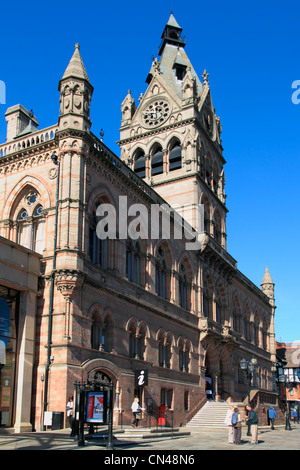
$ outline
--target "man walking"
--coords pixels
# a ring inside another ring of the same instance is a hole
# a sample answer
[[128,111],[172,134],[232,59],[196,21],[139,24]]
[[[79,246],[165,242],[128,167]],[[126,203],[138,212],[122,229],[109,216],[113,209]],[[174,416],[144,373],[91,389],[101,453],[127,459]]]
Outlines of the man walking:
[[277,416],[276,410],[271,406],[268,411],[268,417],[270,421],[271,427],[272,430],[276,428],[274,428],[275,419]]
[[256,413],[253,408],[249,405],[247,405],[246,408],[249,413],[248,416],[247,421],[251,428],[251,432],[252,436],[251,444],[258,444],[258,418]]

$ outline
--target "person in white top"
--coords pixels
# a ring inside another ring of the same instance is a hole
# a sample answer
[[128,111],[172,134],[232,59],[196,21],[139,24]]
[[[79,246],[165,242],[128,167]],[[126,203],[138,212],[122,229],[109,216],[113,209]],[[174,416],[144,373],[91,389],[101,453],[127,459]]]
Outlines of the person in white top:
[[139,403],[139,398],[137,397],[135,397],[133,402],[131,406],[131,408],[133,415],[134,418],[132,423],[131,425],[136,428],[140,426],[138,426],[139,422],[139,418],[138,417],[141,412],[145,409],[141,407]]
[[232,423],[232,417],[234,413],[234,406],[231,406],[227,412],[224,423],[228,426],[228,442],[229,444],[233,444],[235,443],[234,438],[234,427]]
[[72,430],[73,414],[73,409],[74,405],[73,401],[73,397],[69,397],[68,402],[66,407],[67,411],[67,416],[69,420],[70,427]]

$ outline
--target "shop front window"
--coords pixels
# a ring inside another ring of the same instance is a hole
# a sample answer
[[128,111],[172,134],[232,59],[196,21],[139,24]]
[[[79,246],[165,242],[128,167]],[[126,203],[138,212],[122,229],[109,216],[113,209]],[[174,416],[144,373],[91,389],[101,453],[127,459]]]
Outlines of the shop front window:
[[16,307],[15,302],[12,302],[12,306],[10,308],[9,306],[3,297],[0,297],[0,426],[12,426],[13,414],[13,406],[14,386],[15,374],[16,352]]

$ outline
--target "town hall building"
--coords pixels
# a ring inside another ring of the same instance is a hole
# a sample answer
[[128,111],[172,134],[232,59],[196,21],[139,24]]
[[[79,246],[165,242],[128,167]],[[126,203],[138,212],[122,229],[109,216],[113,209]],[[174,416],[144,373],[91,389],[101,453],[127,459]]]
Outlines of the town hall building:
[[[0,425],[18,431],[43,429],[45,411],[63,412],[66,424],[66,402],[74,393],[74,382],[91,382],[104,374],[114,385],[114,425],[131,423],[131,404],[137,395],[143,407],[151,409],[153,419],[157,419],[158,407],[163,403],[172,413],[175,426],[186,425],[207,400],[208,390],[216,401],[243,401],[249,396],[250,384],[255,390],[256,402],[271,403],[275,396],[272,366],[276,361],[274,318],[275,313],[274,284],[267,267],[259,288],[238,270],[237,262],[227,249],[225,177],[220,118],[215,114],[207,72],[199,78],[187,55],[181,28],[172,13],[162,33],[159,57],[154,59],[147,76],[147,89],[136,104],[129,90],[121,105],[120,156],[116,155],[93,134],[90,113],[94,88],[86,71],[78,44],[59,83],[60,105],[58,121],[50,127],[39,130],[37,117],[19,104],[6,110],[7,138],[0,148]],[[174,232],[178,215],[184,219],[186,229],[182,237],[165,237],[160,228],[156,237],[131,237],[117,217],[115,237],[99,237],[99,210],[113,206],[118,214],[125,201],[131,223],[136,205],[146,207],[151,226],[151,207],[170,207],[170,233]],[[187,249],[187,234],[196,234],[199,213],[203,215],[200,246]],[[240,366],[243,358],[250,362],[254,357],[256,365],[251,384]],[[147,385],[138,387],[135,380],[136,371],[147,371]]]

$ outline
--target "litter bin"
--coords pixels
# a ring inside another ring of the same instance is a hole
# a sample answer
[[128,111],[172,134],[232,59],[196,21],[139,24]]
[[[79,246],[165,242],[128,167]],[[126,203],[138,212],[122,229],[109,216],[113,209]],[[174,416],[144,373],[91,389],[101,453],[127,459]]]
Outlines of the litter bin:
[[64,417],[64,412],[52,412],[52,425],[51,429],[54,430],[56,430],[63,429]]

